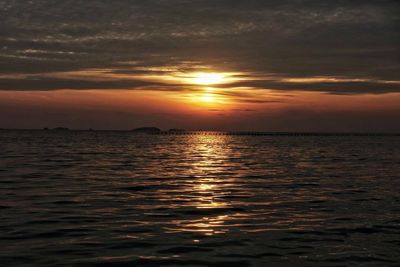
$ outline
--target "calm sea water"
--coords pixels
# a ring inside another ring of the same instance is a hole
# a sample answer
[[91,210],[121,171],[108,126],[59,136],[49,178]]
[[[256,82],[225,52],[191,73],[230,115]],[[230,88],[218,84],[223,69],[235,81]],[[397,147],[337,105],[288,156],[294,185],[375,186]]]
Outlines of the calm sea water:
[[215,136],[199,135],[177,136],[134,135],[127,132],[90,132],[0,131],[0,266],[283,266],[400,266],[400,137],[361,137]]

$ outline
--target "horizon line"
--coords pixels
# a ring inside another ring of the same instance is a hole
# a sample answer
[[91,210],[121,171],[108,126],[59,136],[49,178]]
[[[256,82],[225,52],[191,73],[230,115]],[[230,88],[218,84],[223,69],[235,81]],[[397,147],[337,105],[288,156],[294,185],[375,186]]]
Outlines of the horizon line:
[[0,126],[0,131],[33,131],[56,132],[127,132],[138,135],[144,134],[153,135],[191,135],[198,134],[221,135],[247,135],[282,136],[293,136],[297,135],[310,136],[314,135],[337,136],[400,136],[400,132],[384,132],[362,131],[340,131],[336,132],[326,131],[255,131],[247,130],[243,131],[227,130],[192,130],[170,131],[174,129],[155,131],[157,132],[135,132],[135,129],[124,130],[122,129],[95,129],[91,128],[87,129],[75,128],[60,127],[50,128],[1,128]]

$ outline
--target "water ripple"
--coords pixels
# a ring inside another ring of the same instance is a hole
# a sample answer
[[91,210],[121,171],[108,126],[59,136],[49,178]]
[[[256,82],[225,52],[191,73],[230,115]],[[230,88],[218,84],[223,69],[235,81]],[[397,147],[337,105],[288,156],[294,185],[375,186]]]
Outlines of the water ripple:
[[396,266],[400,259],[399,181],[400,163],[400,141],[399,137],[359,136],[246,136],[206,135],[135,135],[125,132],[90,132],[0,131],[0,138],[0,266],[263,266]]

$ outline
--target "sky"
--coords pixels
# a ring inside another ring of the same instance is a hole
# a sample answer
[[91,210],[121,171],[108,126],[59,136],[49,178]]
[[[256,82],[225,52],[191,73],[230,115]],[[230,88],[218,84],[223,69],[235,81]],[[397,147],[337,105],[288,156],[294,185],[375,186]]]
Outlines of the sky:
[[400,132],[400,20],[400,2],[393,0],[205,0],[65,0],[61,1],[41,0],[24,1],[14,0],[0,0],[0,128],[28,128],[59,127],[127,130],[143,126],[157,126],[164,129],[177,128],[196,130],[362,132]]

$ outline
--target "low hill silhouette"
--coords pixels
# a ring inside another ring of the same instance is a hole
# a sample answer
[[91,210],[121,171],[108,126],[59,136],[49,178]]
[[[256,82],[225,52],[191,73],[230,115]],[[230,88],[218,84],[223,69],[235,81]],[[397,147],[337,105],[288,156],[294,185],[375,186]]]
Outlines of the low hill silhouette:
[[162,130],[156,127],[141,127],[139,128],[133,129],[132,131],[136,133],[160,133],[161,131]]

